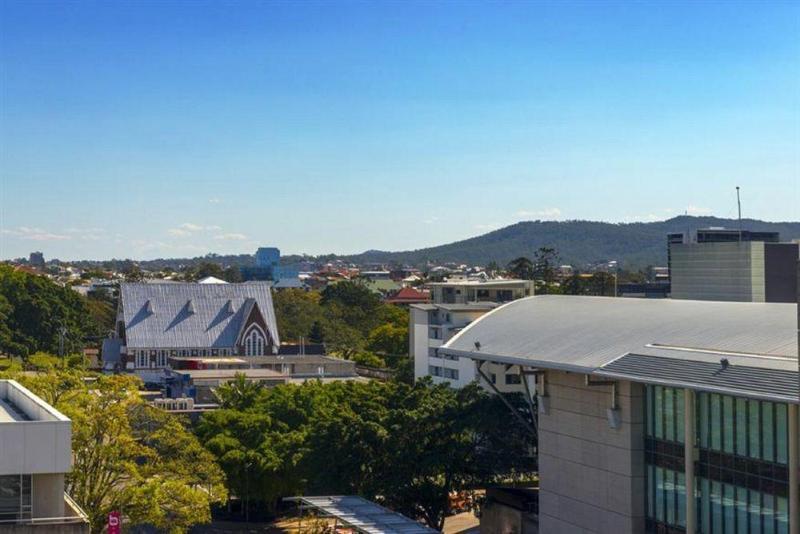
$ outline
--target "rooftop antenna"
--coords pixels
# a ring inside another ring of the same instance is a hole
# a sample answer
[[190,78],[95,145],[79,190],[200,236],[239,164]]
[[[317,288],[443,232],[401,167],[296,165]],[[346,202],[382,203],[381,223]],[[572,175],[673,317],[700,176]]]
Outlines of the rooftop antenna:
[[741,210],[740,191],[740,187],[736,186],[738,213],[739,237],[739,242],[741,242],[742,238],[742,227]]

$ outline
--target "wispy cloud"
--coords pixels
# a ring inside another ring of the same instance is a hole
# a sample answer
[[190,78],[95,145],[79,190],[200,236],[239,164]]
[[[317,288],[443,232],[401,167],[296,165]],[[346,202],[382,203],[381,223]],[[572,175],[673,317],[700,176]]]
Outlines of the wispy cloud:
[[206,231],[211,232],[218,232],[223,229],[217,225],[202,225],[189,222],[185,222],[176,227],[167,229],[168,234],[174,237],[188,237],[200,232]]
[[0,230],[0,233],[25,240],[40,241],[63,240],[67,240],[71,239],[71,235],[59,234],[40,228],[21,226],[14,229],[4,229]]
[[690,204],[685,211],[690,215],[710,215],[712,212],[711,208],[695,206]]
[[192,235],[190,231],[182,228],[172,228],[167,230],[167,233],[173,236],[180,237],[188,236]]
[[214,240],[246,240],[247,236],[243,234],[239,233],[224,233],[226,234],[221,234],[214,236]]
[[222,202],[221,199],[217,198],[211,198],[207,201],[211,204],[218,204]]
[[422,221],[426,224],[433,224],[440,220],[441,219],[437,216],[431,216],[427,218]]
[[562,213],[560,209],[556,207],[548,207],[543,209],[533,210],[518,210],[515,215],[518,217],[526,218],[549,219],[557,219],[561,217]]

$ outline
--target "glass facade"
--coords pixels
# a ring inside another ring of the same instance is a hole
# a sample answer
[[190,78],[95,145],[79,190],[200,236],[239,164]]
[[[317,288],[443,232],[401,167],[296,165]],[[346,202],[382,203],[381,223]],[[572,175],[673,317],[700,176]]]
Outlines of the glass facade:
[[[710,393],[698,392],[695,396],[695,444],[699,453],[695,462],[697,531],[704,534],[788,534],[788,422],[787,405]],[[645,442],[647,521],[648,532],[685,532],[684,427],[684,390],[657,386],[646,386],[646,435]]]
[[30,519],[32,511],[31,497],[32,499],[31,482],[31,475],[4,475],[0,477],[0,520],[11,520]]

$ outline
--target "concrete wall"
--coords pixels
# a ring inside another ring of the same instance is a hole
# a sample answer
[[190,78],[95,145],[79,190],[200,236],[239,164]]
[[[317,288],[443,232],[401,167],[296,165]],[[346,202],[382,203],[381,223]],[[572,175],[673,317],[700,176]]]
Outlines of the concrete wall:
[[64,473],[56,474],[40,474],[32,476],[32,518],[59,518],[65,516],[64,495]]
[[414,361],[414,370],[415,380],[428,375],[428,338],[429,312],[424,310],[416,309],[410,306],[409,331],[410,341],[409,345],[410,355]]
[[641,385],[619,382],[617,399],[622,423],[616,430],[609,427],[607,413],[611,403],[610,386],[585,386],[585,375],[548,370],[546,377],[549,412],[539,414],[540,531],[550,533],[584,533],[631,534],[644,532],[645,515],[644,422],[644,390]]
[[765,302],[764,242],[726,242],[724,243],[706,243],[670,244],[671,280],[671,298],[682,299]]
[[34,420],[4,422],[0,424],[0,475],[34,474],[47,473],[67,473],[71,467],[71,421],[55,410],[29,391],[13,381],[0,381],[0,394]]

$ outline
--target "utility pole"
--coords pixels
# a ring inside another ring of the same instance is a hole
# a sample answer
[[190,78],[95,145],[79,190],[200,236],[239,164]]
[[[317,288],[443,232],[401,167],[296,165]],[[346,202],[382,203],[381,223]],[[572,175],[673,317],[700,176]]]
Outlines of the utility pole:
[[742,227],[741,210],[740,191],[740,187],[736,186],[737,201],[738,211],[738,215],[739,237],[739,243],[742,239]]

